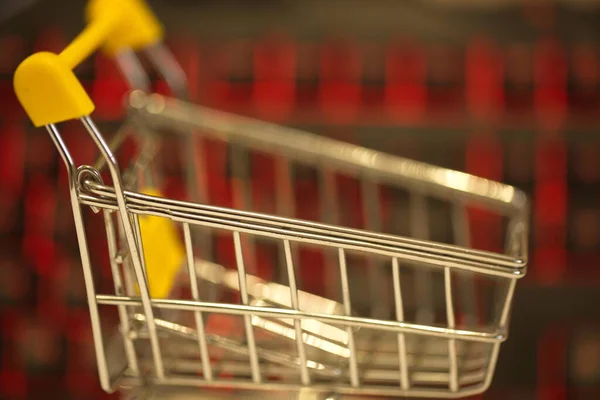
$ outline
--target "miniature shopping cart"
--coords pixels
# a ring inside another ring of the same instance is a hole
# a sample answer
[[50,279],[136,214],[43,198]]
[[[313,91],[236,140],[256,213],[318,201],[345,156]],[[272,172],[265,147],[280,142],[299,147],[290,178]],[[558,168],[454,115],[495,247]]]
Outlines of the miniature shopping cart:
[[[317,135],[185,103],[185,76],[161,41],[161,28],[141,0],[93,0],[89,6],[89,24],[82,34],[60,54],[38,53],[27,58],[15,71],[15,92],[35,126],[45,126],[67,167],[71,202],[82,261],[101,387],[108,392],[119,390],[137,397],[212,398],[244,394],[281,398],[282,392],[310,399],[319,396],[368,395],[455,398],[485,392],[492,380],[501,344],[506,339],[510,309],[517,280],[526,274],[528,205],[523,193],[512,187],[471,175],[408,160]],[[132,90],[126,98],[127,116],[122,128],[104,136],[90,117],[94,105],[71,70],[99,46],[114,56]],[[232,174],[237,182],[235,209],[210,205],[204,147],[210,141],[224,143],[230,149]],[[497,213],[505,223],[505,253],[494,253],[470,248],[468,209],[474,207]],[[276,216],[252,210],[250,153],[271,156],[276,183],[272,194]],[[76,165],[57,124],[79,119],[101,154],[95,165]],[[94,270],[101,267],[89,249],[87,235],[94,218],[104,218],[113,291],[101,293]],[[293,219],[297,201],[294,171],[302,168],[317,181],[320,214],[315,221]],[[174,98],[149,93],[148,79],[135,55],[142,49],[172,89]],[[339,191],[342,178],[358,183],[360,227],[346,227],[344,205],[351,200]],[[176,199],[162,195],[166,172],[174,162],[181,162],[187,192]],[[384,213],[381,201],[382,188],[393,194],[392,212]],[[214,242],[231,242],[230,257],[217,257]],[[100,309],[118,312],[118,328],[111,325]],[[128,139],[135,143],[135,154],[128,158],[120,153]],[[446,221],[451,228],[445,236],[437,234]]]

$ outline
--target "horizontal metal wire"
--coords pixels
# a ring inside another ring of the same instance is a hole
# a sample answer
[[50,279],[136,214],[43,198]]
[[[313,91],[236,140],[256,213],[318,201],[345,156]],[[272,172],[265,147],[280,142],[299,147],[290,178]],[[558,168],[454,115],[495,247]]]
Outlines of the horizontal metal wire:
[[[269,307],[258,307],[254,306],[172,299],[151,299],[152,307],[175,310],[211,312],[234,315],[250,315],[264,317],[300,319],[312,319],[339,325],[360,328],[370,328],[393,332],[400,332],[447,338],[490,343],[501,342],[506,339],[503,331],[490,332],[481,332],[408,323],[350,316],[314,313],[305,312],[298,310]],[[100,294],[96,296],[98,304],[113,305],[141,306],[141,300],[136,297],[105,295]]]
[[296,161],[317,166],[324,165],[340,170],[356,173],[364,177],[373,177],[395,185],[402,185],[419,192],[436,196],[449,196],[453,199],[474,200],[497,210],[514,211],[521,212],[527,205],[527,199],[524,193],[511,186],[465,173],[391,155],[295,129],[216,110],[154,94],[146,97],[146,101],[142,100],[143,96],[138,92],[131,94],[137,98],[131,107],[141,113],[146,123],[156,126],[167,132],[179,131],[187,133],[191,131],[200,131],[202,135],[237,143],[256,150],[284,156]]
[[[418,397],[438,399],[443,398],[458,398],[472,396],[484,392],[487,388],[486,384],[481,384],[465,387],[455,392],[450,392],[445,389],[439,389],[415,387],[408,390],[403,390],[397,387],[376,385],[356,388],[338,383],[313,383],[310,387],[310,392],[321,393],[335,393],[345,395],[362,395],[385,396],[384,398],[399,397]],[[145,383],[157,387],[177,387],[177,394],[184,387],[203,387],[256,390],[295,392],[307,389],[303,385],[278,382],[263,382],[259,384],[254,383],[250,380],[228,379],[216,380],[208,382],[201,378],[175,376],[177,377],[167,377],[159,381],[150,377]],[[138,378],[125,377],[119,382],[124,386],[138,386],[144,383]]]
[[[399,374],[398,370],[380,369],[376,367],[364,368],[361,372],[361,379],[367,382],[363,387],[379,384],[394,384],[398,382]],[[417,386],[422,385],[443,384],[447,385],[449,380],[449,374],[444,372],[424,371],[419,371],[410,373],[410,379],[413,385]],[[251,373],[247,360],[221,360],[219,364],[219,370],[221,374],[249,377]],[[179,360],[169,362],[165,361],[165,367],[172,373],[181,373],[185,374],[194,373],[201,370],[201,365],[198,361]],[[283,368],[279,365],[266,364],[261,367],[263,374],[270,376],[276,376],[284,378],[296,378],[299,372],[294,368]],[[485,375],[485,371],[480,370],[463,374],[459,379],[460,386],[466,386],[482,382]],[[334,377],[340,380],[349,376],[342,374]],[[150,367],[148,362],[146,366]]]
[[[311,221],[307,221],[221,207],[194,203],[148,195],[129,191],[124,191],[131,207],[137,206],[138,213],[146,207],[145,213],[151,213],[153,209],[157,212],[161,211],[212,216],[217,215],[234,218],[241,221],[258,222],[262,224],[301,229],[309,232],[333,234],[345,237],[371,241],[382,244],[391,244],[417,250],[423,250],[435,254],[452,255],[458,258],[477,261],[491,261],[495,264],[517,268],[522,268],[527,261],[502,254],[487,251],[468,249],[458,246],[357,229],[325,224]],[[102,203],[97,205],[114,209],[112,199],[116,198],[112,187],[104,185],[91,181],[85,181],[87,191],[97,197],[88,196],[84,193],[79,194],[83,202],[92,202],[96,201]]]
[[[160,216],[182,222],[255,234],[265,236],[338,248],[362,251],[421,263],[439,267],[447,267],[509,278],[520,278],[526,273],[526,265],[523,260],[515,260],[507,256],[501,257],[493,253],[467,249],[450,245],[441,245],[431,246],[431,242],[426,241],[410,240],[407,244],[404,238],[386,234],[381,238],[367,231],[347,228],[343,229],[333,226],[286,218],[274,217],[263,214],[237,211],[232,209],[201,205],[125,191],[128,209],[131,213]],[[116,210],[116,206],[110,198],[101,198],[85,194],[79,194],[80,203],[96,207]],[[96,191],[100,191],[104,194],[111,193],[111,187],[90,183]],[[182,211],[177,211],[177,205],[181,206]]]

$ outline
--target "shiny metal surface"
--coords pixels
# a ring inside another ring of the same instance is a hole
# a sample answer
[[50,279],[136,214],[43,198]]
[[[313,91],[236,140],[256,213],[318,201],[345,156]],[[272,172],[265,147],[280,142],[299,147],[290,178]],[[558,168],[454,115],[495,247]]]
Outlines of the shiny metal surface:
[[[331,247],[365,251],[380,255],[442,267],[448,266],[452,268],[510,278],[519,278],[526,273],[526,260],[505,255],[463,248],[456,246],[416,240],[348,228],[236,210],[155,197],[129,191],[124,191],[129,213],[166,217],[177,221],[214,227],[227,227],[241,232],[310,243]],[[79,201],[83,204],[113,210],[119,210],[114,198],[114,189],[87,180],[86,185],[90,190],[79,194]],[[516,230],[516,234],[521,235],[522,231]]]
[[[145,268],[143,258],[143,252],[139,233],[136,238],[129,215],[124,194],[120,170],[117,161],[103,137],[96,127],[91,118],[85,117],[80,120],[84,126],[107,163],[115,191],[117,206],[120,216],[120,221],[125,233],[125,237],[138,287],[139,287],[140,295],[144,312],[148,317],[147,323],[149,332],[153,359],[157,377],[160,378],[164,377],[164,368],[158,340],[154,323],[154,313],[151,306],[149,289],[145,275]],[[137,230],[139,232],[139,226]]]
[[[201,302],[185,300],[161,299],[151,299],[151,306],[157,309],[211,312],[230,315],[245,316],[253,315],[268,318],[311,319],[328,323],[358,328],[372,328],[391,332],[417,334],[430,337],[443,337],[449,339],[462,339],[471,341],[488,343],[493,342],[501,342],[506,339],[504,330],[499,330],[488,332],[482,332],[433,326],[349,316],[314,313],[270,307]],[[98,294],[96,298],[98,304],[107,305],[125,305],[142,306],[142,301],[138,298],[132,297]]]
[[[68,169],[72,205],[82,259],[101,385],[107,392],[118,390],[145,398],[216,398],[224,393],[214,389],[230,388],[232,397],[266,397],[265,391],[292,394],[298,398],[328,398],[347,394],[439,398],[465,397],[485,391],[491,383],[501,344],[507,337],[507,325],[517,280],[526,274],[528,205],[524,193],[513,187],[464,173],[409,160],[294,129],[231,114],[140,91],[148,81],[133,52],[123,52],[117,60],[133,90],[128,98],[129,118],[109,146],[89,116],[80,120],[102,155],[93,166],[76,167],[55,125],[47,128]],[[139,218],[147,215],[170,219],[180,231],[186,253],[177,282],[169,298],[153,298],[149,292]],[[204,167],[199,162],[198,145],[205,139],[225,141],[233,150],[237,190],[233,209],[208,204]],[[149,175],[150,166],[160,166],[161,140],[181,140],[188,201],[140,194],[140,181],[161,185]],[[114,293],[99,293],[95,287],[81,205],[103,214]],[[495,253],[471,248],[467,208],[474,205],[494,212],[507,219],[505,253]],[[254,151],[275,157],[275,216],[251,210],[250,173],[245,158]],[[300,164],[317,170],[322,222],[294,219],[293,169]],[[409,238],[383,232],[384,214],[379,203],[379,184],[408,191]],[[337,173],[359,180],[363,229],[341,226],[340,197],[336,187]],[[150,59],[180,99],[187,99],[185,77],[168,50],[161,43],[146,50]],[[431,239],[429,198],[449,203],[454,244],[438,243]],[[325,264],[323,289],[304,288],[303,273],[314,271],[313,264],[300,256],[304,246],[321,256]],[[106,344],[107,329],[97,308],[116,307],[119,323],[117,344],[124,350],[119,359]],[[214,262],[210,244],[216,235],[232,239],[232,264],[229,268]],[[142,144],[140,152],[123,171],[119,167],[115,153],[130,133]],[[269,242],[275,250],[268,264],[272,281],[257,276],[264,269],[257,257],[257,245]],[[107,167],[112,184],[102,182],[101,170]]]
[[375,177],[380,181],[391,181],[392,184],[408,186],[417,193],[450,196],[455,200],[462,199],[481,202],[488,205],[493,209],[504,208],[517,213],[526,206],[527,200],[524,193],[511,186],[456,171],[393,156],[348,143],[310,134],[299,130],[219,111],[154,94],[149,96],[146,103],[141,108],[138,102],[133,108],[142,113],[148,123],[167,128],[183,130],[191,128],[202,129],[203,133],[223,140],[240,144],[250,148],[285,156],[290,159],[316,165],[325,165],[331,168],[363,173],[370,177]]

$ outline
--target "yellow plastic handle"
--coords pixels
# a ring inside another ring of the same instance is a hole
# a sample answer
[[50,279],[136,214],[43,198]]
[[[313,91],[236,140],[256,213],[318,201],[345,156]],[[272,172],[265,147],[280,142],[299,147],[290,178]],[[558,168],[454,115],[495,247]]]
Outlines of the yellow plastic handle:
[[35,126],[43,126],[89,115],[94,109],[93,103],[74,74],[73,69],[100,47],[111,56],[127,47],[136,50],[148,46],[161,40],[164,32],[158,21],[143,0],[92,0],[88,3],[87,12],[88,25],[74,41],[58,55],[53,53],[42,52],[31,55],[19,65],[15,73],[13,84],[17,97]]
[[147,47],[163,39],[163,28],[153,13],[144,0],[90,0],[86,10],[86,15],[89,26],[99,21],[115,21],[111,31],[104,38],[102,43],[103,49],[106,53],[112,56],[125,48],[136,50]]

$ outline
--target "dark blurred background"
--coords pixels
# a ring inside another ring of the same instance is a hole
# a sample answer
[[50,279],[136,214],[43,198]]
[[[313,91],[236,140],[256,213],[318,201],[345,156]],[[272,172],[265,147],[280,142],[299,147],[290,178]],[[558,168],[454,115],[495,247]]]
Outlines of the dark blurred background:
[[[530,271],[517,290],[509,340],[503,347],[492,389],[480,399],[600,399],[600,118],[600,1],[436,0],[259,0],[229,1],[154,0],[149,1],[166,26],[167,39],[188,74],[194,102],[311,130],[336,138],[516,185],[528,192],[533,202]],[[83,26],[83,1],[57,0],[0,1],[0,398],[105,399],[98,386],[82,276],[72,225],[64,169],[48,136],[29,125],[12,92],[12,75],[17,64],[30,53],[41,50],[59,51]],[[99,54],[77,69],[97,106],[96,118],[107,124],[122,119],[122,96],[126,88],[112,62]],[[215,154],[211,194],[226,206],[231,203],[227,172],[219,168],[223,155]],[[479,247],[492,249],[503,229],[499,220],[484,214],[476,216],[487,229],[478,236]],[[81,144],[80,152],[89,151],[89,144]],[[165,86],[157,80],[157,91]]]

